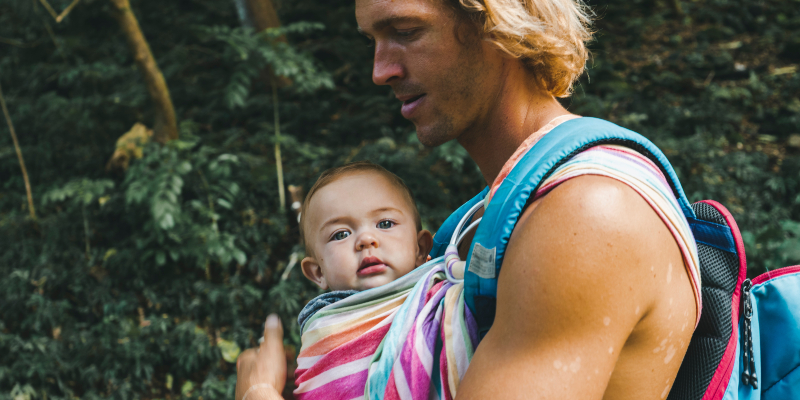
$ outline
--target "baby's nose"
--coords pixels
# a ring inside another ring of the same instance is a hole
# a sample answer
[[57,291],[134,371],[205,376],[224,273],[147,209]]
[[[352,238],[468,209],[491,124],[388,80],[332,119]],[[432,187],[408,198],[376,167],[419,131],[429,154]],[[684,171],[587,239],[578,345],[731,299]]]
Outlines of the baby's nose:
[[369,247],[378,247],[379,243],[375,235],[368,233],[363,233],[359,238],[357,242],[357,249],[362,250]]

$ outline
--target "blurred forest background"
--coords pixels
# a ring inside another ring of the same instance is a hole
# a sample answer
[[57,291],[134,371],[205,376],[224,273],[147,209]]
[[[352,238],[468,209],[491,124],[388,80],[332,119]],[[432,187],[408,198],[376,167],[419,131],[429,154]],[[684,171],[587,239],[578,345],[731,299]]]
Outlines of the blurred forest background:
[[[376,87],[371,81],[372,50],[356,31],[353,0],[133,0],[129,8],[126,0],[1,0],[0,5],[0,85],[27,169],[30,197],[6,119],[0,129],[0,397],[18,400],[73,398],[233,398],[237,352],[255,344],[267,313],[281,314],[290,346],[299,342],[296,314],[318,291],[305,282],[294,263],[302,255],[289,184],[308,188],[323,169],[353,160],[370,159],[401,175],[415,192],[426,228],[434,230],[446,216],[484,186],[475,165],[455,142],[432,150],[421,147],[388,87]],[[691,201],[716,198],[732,210],[745,236],[751,275],[800,260],[800,0],[637,0],[610,2],[590,1],[599,18],[588,71],[565,104],[575,113],[608,119],[650,137],[671,159]]]

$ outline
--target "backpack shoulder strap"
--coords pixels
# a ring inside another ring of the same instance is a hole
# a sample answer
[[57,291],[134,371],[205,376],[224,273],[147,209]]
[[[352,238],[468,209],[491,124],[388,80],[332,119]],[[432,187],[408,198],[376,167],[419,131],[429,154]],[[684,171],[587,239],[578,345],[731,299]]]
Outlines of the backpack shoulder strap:
[[695,216],[674,171],[663,153],[647,139],[639,134],[609,122],[594,118],[584,117],[563,122],[537,142],[520,160],[496,191],[486,209],[472,242],[467,260],[468,269],[465,275],[465,299],[476,318],[481,336],[486,333],[494,320],[497,290],[497,281],[509,239],[518,220],[541,183],[560,166],[578,153],[595,146],[605,144],[621,145],[635,150],[655,163],[665,176],[685,216],[691,219]]

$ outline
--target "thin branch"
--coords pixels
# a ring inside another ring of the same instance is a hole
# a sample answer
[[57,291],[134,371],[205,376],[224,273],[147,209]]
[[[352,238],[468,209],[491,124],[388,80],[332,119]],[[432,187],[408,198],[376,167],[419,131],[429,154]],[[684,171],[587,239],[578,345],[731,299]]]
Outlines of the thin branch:
[[681,17],[685,15],[680,0],[672,0],[672,6],[673,10],[676,14],[676,15]]
[[298,223],[300,222],[302,203],[304,199],[303,190],[303,186],[292,185],[288,185],[288,189],[292,202],[290,207],[295,214]]
[[279,195],[280,209],[285,211],[285,202],[286,204],[284,185],[284,179],[280,143],[280,128],[278,104],[277,81],[273,77],[272,82],[273,101],[274,115],[275,145],[275,153],[277,172]]
[[18,47],[30,47],[30,46],[19,40],[0,37],[0,43],[3,43]]
[[55,11],[46,0],[40,0],[40,2],[44,7],[51,15],[54,19],[58,19],[58,15]]
[[27,194],[27,199],[31,218],[35,221],[37,219],[33,200],[31,187],[25,165],[24,160],[12,122],[6,105],[1,86],[0,87],[0,106],[1,106],[8,125],[18,158],[20,165]]
[[45,28],[50,38],[63,60],[66,62],[67,60],[66,56],[63,50],[59,44],[55,35],[51,27],[45,18],[42,18],[42,21]]
[[289,262],[283,273],[281,277],[281,281],[283,281],[287,280],[292,270],[292,269],[297,263],[299,256],[300,255],[296,252],[292,252],[294,253],[291,253]]
[[81,0],[73,0],[73,2],[62,11],[60,15],[56,18],[56,22],[59,23],[63,20],[78,3]]
[[83,227],[84,225],[85,252],[85,256],[88,262],[91,257],[90,235],[89,224],[88,219],[86,215],[86,206],[85,204],[82,205]]
[[214,204],[212,195],[210,190],[210,186],[199,168],[196,171],[200,177],[205,188],[207,192],[207,197],[209,208],[211,214],[212,228],[215,233],[219,232],[218,231],[218,227],[217,220],[214,208]]
[[40,0],[40,2],[57,23],[60,23],[71,11],[78,3],[81,0],[73,0],[71,4],[64,9],[60,14],[57,14],[50,4],[49,4],[47,0]]
[[705,87],[709,86],[713,79],[715,75],[715,71],[713,69],[707,76],[704,81],[703,86]]

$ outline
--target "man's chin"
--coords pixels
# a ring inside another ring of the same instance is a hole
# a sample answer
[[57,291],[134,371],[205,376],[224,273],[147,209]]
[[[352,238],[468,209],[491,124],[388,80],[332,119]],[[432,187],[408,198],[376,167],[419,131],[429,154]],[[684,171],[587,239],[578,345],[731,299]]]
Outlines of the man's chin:
[[416,134],[420,143],[427,147],[436,147],[457,138],[453,131],[452,124],[447,121],[438,123],[425,125],[415,124],[417,129]]

